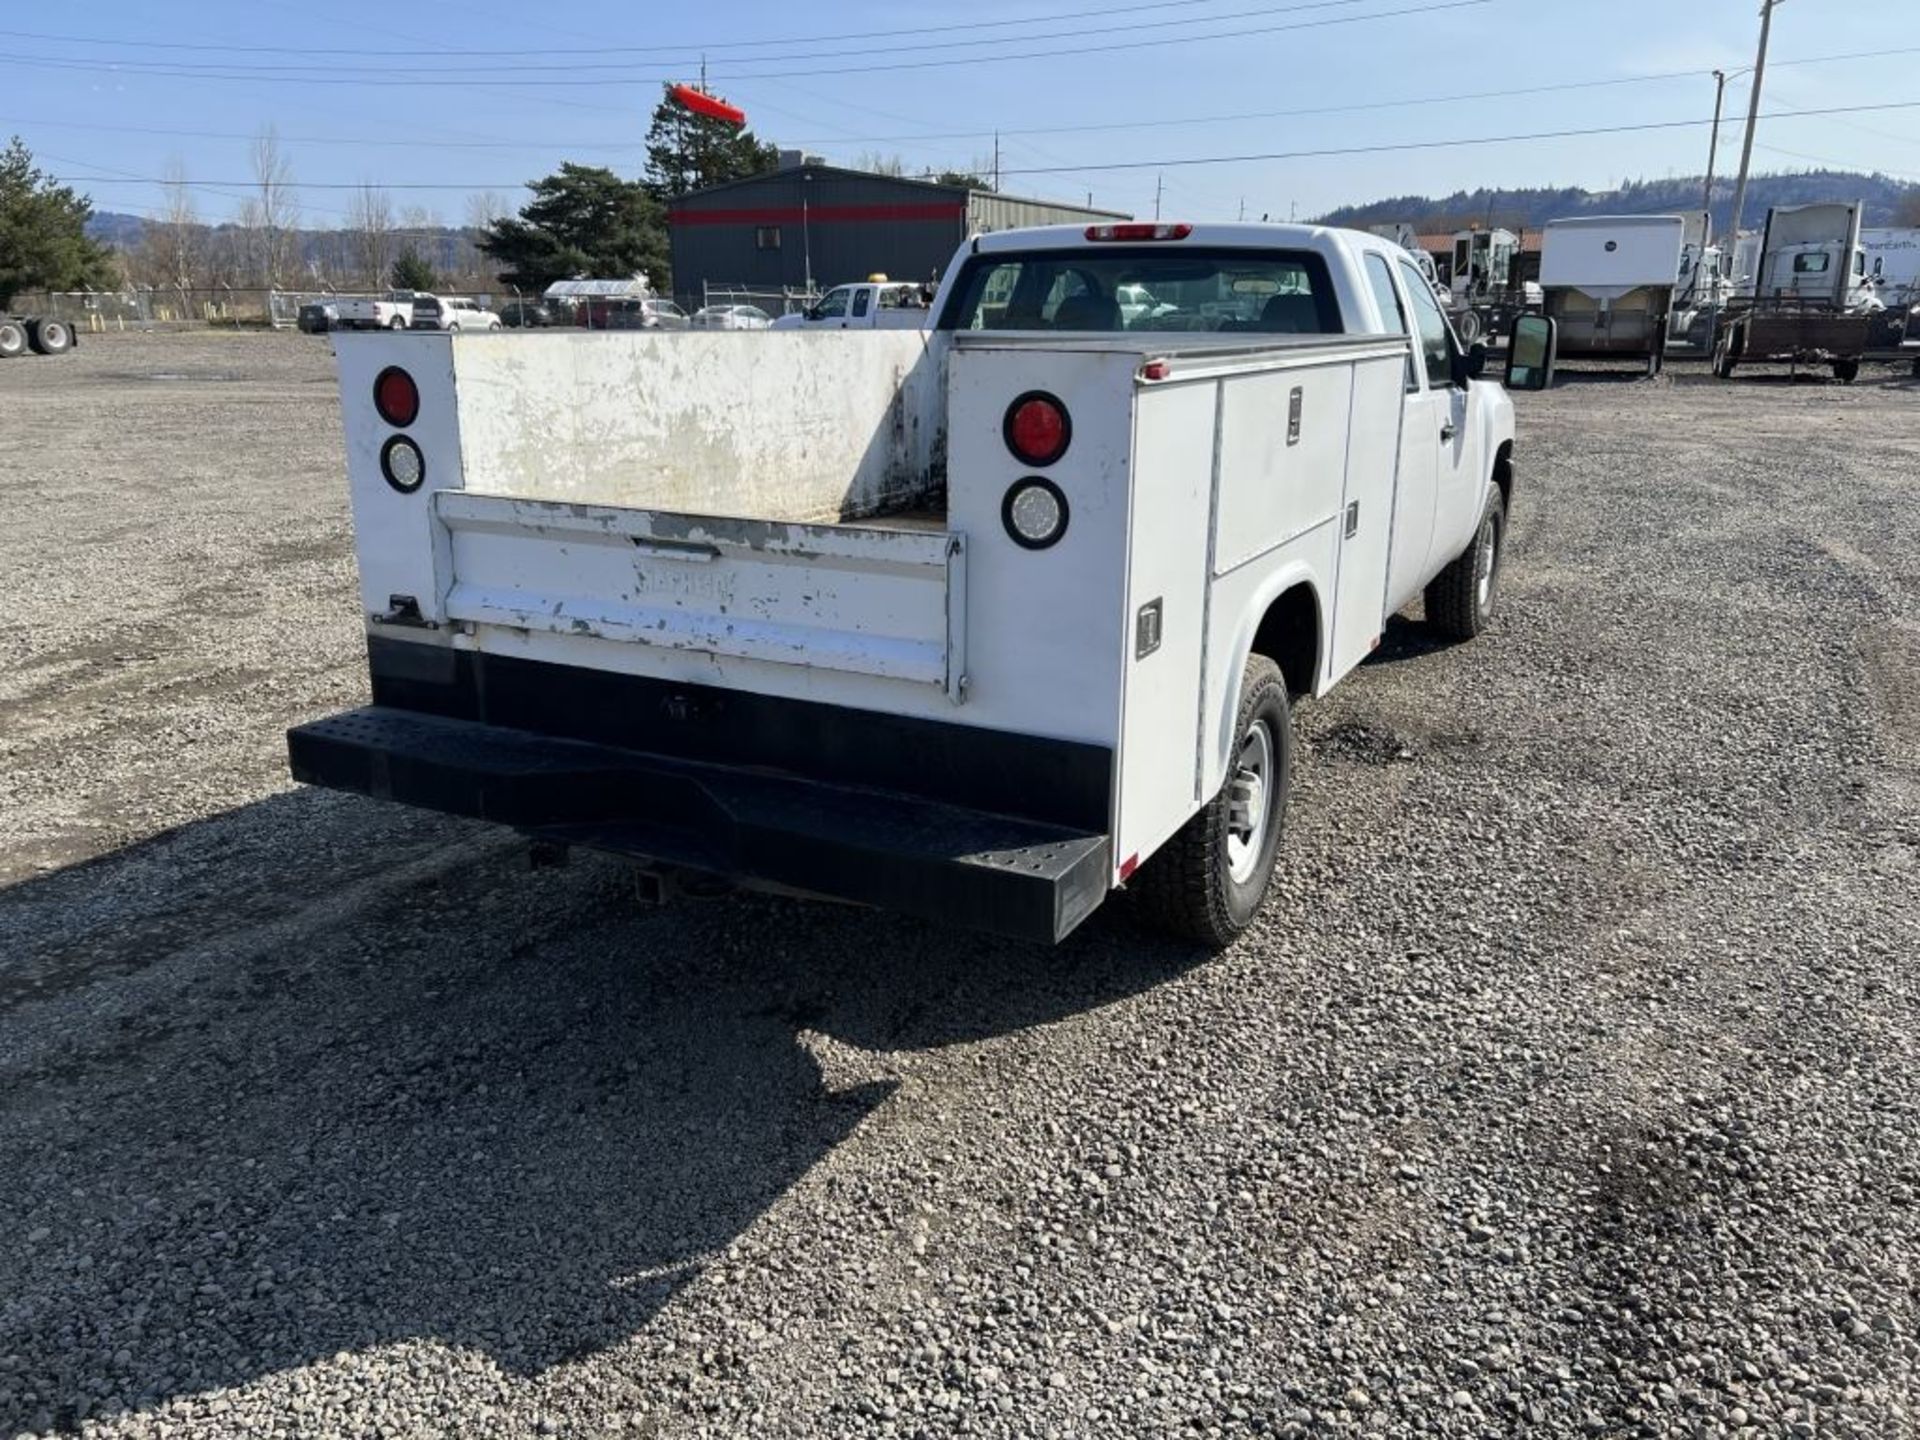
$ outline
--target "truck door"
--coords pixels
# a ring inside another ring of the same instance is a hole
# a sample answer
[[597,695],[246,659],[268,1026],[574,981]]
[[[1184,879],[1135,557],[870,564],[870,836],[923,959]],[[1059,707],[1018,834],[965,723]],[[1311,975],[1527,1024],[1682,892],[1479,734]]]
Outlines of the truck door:
[[[1384,614],[1396,613],[1420,589],[1422,569],[1432,540],[1439,453],[1432,441],[1440,426],[1435,397],[1425,389],[1417,346],[1408,360],[1403,381],[1403,406]],[[1369,251],[1364,264],[1385,328],[1412,335],[1414,328],[1408,302],[1393,278],[1393,268],[1382,254]],[[1408,291],[1422,288],[1417,273],[1403,266]]]
[[[1424,556],[1406,578],[1411,582],[1402,605],[1469,542],[1480,521],[1482,467],[1478,463],[1475,429],[1469,422],[1470,389],[1453,383],[1457,344],[1437,302],[1419,285],[1417,270],[1405,263],[1399,267],[1416,328],[1415,366],[1423,383],[1427,408],[1417,417],[1409,412],[1402,441],[1417,455],[1420,446],[1433,446],[1435,479],[1432,525]],[[1406,558],[1412,564],[1412,541]]]
[[849,318],[842,322],[842,328],[870,328],[875,324],[872,312],[874,296],[874,287],[870,285],[863,285],[855,288],[850,309]]

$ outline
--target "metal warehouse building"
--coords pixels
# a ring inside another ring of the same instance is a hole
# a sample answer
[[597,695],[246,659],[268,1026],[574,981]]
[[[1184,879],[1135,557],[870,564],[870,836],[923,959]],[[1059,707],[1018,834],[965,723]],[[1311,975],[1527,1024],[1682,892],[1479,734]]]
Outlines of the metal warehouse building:
[[832,167],[807,161],[682,196],[669,207],[673,290],[678,296],[697,303],[704,286],[773,290],[817,285],[820,289],[882,273],[899,280],[924,280],[942,270],[968,234],[1023,226],[1127,219],[1116,212],[1011,197],[970,188]]

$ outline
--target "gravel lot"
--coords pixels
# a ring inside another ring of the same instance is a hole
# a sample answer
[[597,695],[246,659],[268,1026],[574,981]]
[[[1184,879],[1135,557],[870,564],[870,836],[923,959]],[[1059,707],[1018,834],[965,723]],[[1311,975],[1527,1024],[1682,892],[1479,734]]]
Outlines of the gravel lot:
[[0,369],[7,521],[0,534],[0,1435],[194,1436],[1909,1435],[1920,1422],[1920,385],[1887,368],[1856,384],[1600,379],[1521,399],[1521,492],[1501,625],[1474,646],[1433,650],[1416,620],[1397,624],[1381,657],[1299,720],[1301,769],[1279,896],[1252,937],[1214,961],[1138,936],[1115,906],[1055,953],[838,908],[742,897],[645,912],[612,861],[530,874],[509,836],[286,783],[281,730],[363,693],[337,414],[325,343],[291,336],[115,337]]

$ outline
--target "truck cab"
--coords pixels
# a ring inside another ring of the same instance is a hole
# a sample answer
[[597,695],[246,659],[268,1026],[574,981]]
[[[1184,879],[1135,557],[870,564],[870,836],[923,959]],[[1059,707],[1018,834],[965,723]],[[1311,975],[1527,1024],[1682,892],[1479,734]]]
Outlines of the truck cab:
[[806,310],[782,316],[774,321],[775,329],[915,329],[925,327],[930,309],[922,287],[911,283],[871,280],[832,288]]

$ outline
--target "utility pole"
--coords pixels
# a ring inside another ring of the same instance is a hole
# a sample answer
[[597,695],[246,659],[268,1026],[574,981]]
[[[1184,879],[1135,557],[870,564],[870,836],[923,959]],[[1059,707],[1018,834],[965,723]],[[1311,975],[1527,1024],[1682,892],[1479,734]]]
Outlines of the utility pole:
[[1714,176],[1717,157],[1717,148],[1727,76],[1726,72],[1714,69],[1713,74],[1716,80],[1716,101],[1704,190],[1704,208],[1707,218],[1702,240],[1703,251],[1710,241],[1712,231],[1711,216]]
[[1163,174],[1156,174],[1156,187],[1154,205],[1154,217],[1157,222],[1161,217],[1163,181]]
[[1001,184],[1000,138],[997,129],[994,133],[993,168],[993,183],[992,188],[995,193],[1000,192]]
[[1762,0],[1760,37],[1749,100],[1748,117],[1728,234],[1731,242],[1737,247],[1740,225],[1743,218],[1752,149],[1754,142],[1768,47],[1772,12],[1784,0]]
[[1238,218],[1241,222],[1245,220],[1246,208],[1244,196],[1240,198]]

